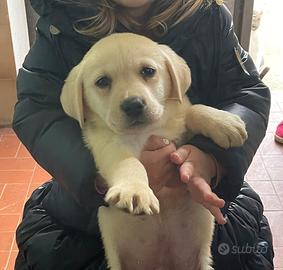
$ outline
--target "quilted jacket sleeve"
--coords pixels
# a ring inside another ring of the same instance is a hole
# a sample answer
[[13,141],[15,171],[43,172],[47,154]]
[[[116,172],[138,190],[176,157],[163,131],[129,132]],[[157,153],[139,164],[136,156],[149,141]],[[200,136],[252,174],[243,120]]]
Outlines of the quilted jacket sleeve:
[[[75,198],[78,203],[83,204],[87,194],[95,194],[91,196],[101,196],[94,191],[94,182],[96,171],[94,160],[82,141],[81,131],[77,122],[66,115],[63,111],[59,99],[64,79],[67,74],[66,68],[58,55],[47,26],[45,32],[44,25],[38,29],[36,41],[27,56],[17,78],[17,87],[18,101],[15,107],[13,127],[17,135],[30,152],[36,161],[47,171]],[[93,200],[97,201],[98,197]]]
[[268,88],[260,79],[257,71],[250,56],[242,48],[239,43],[234,31],[231,15],[225,7],[219,7],[219,23],[220,27],[219,31],[220,47],[219,45],[220,55],[217,88],[215,95],[212,102],[217,108],[239,115],[246,124],[248,135],[248,139],[242,147],[232,148],[228,150],[224,150],[216,145],[210,140],[202,136],[196,136],[190,143],[205,151],[213,154],[219,162],[225,169],[226,175],[216,189],[215,192],[227,201],[233,200],[238,194],[243,182],[244,177],[256,151],[265,135],[267,126],[270,106],[270,93]]

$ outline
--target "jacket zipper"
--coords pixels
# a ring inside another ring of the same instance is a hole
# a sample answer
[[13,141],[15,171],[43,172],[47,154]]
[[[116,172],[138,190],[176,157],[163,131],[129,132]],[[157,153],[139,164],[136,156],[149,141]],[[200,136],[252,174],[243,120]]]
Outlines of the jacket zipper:
[[62,34],[60,33],[56,35],[55,35],[51,33],[50,33],[52,41],[53,41],[56,49],[56,53],[59,58],[60,58],[64,65],[65,73],[68,74],[71,68],[66,59],[63,53],[59,37],[57,36]]

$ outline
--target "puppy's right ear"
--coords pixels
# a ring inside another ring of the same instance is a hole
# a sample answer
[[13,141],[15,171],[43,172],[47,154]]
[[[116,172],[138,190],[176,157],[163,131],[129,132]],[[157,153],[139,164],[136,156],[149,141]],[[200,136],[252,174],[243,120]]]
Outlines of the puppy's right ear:
[[83,83],[81,71],[82,69],[82,63],[80,63],[80,64],[74,67],[69,74],[65,81],[65,83],[62,89],[61,96],[60,98],[62,106],[65,112],[70,116],[78,121],[81,127],[83,126],[84,122],[83,98]]
[[184,97],[191,84],[191,74],[190,69],[184,59],[182,58],[174,52],[171,48],[166,45],[159,45],[161,52],[165,59],[165,61],[169,74],[171,78],[172,87],[171,92],[168,98],[169,99],[177,100],[182,103]]

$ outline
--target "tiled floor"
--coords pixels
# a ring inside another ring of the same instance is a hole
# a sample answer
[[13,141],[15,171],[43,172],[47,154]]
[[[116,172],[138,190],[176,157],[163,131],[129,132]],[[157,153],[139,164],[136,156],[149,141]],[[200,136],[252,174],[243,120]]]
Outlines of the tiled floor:
[[[15,244],[15,237],[14,232],[20,220],[24,203],[30,195],[33,190],[42,183],[51,177],[43,170],[39,166],[32,158],[25,148],[19,141],[11,129],[0,129],[0,270],[12,270],[17,252],[17,248]],[[268,218],[273,232],[275,250],[276,254],[275,261],[275,266],[277,270],[283,270],[283,236],[282,232],[283,224],[283,146],[276,144],[273,139],[273,132],[278,122],[283,120],[283,93],[277,91],[273,93],[273,100],[270,121],[267,134],[246,176],[247,180],[261,196],[265,207],[265,214]]]
[[0,129],[0,270],[14,270],[14,263],[17,253],[17,248],[15,242],[15,230],[20,221],[24,203],[30,195],[32,191],[42,183],[51,178],[45,171],[40,168],[32,158],[23,145],[19,141],[11,129],[5,129]]
[[275,248],[275,259],[274,261],[276,270],[283,270],[283,236],[282,232],[283,224],[283,145],[275,143],[273,134],[278,123],[283,120],[283,91],[274,91],[272,94],[272,102],[270,118],[267,133],[252,163],[246,176],[246,179],[251,186],[259,193],[264,204],[265,209],[265,213],[272,229],[274,246]]

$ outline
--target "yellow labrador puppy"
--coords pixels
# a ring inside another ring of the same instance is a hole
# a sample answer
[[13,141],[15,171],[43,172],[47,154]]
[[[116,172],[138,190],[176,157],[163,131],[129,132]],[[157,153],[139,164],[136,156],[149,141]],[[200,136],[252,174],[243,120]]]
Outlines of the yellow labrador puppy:
[[211,270],[210,248],[214,226],[213,216],[201,205],[194,202],[186,189],[182,186],[172,189],[163,189],[157,198],[148,185],[147,172],[139,160],[142,149],[150,135],[154,134],[170,139],[179,145],[186,142],[193,134],[202,134],[209,137],[220,146],[225,148],[242,145],[247,137],[244,122],[236,115],[202,105],[191,105],[185,94],[191,83],[190,71],[184,60],[178,56],[167,46],[158,44],[145,37],[128,33],[111,35],[99,41],[90,49],[81,62],[70,72],[62,91],[61,100],[63,107],[67,114],[78,120],[83,131],[85,142],[93,154],[100,173],[104,178],[109,188],[105,198],[111,207],[100,207],[98,215],[100,227],[109,267],[113,270]]

